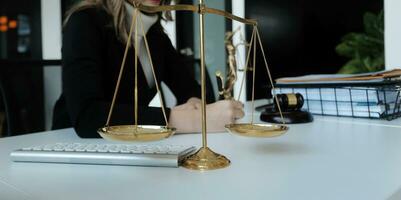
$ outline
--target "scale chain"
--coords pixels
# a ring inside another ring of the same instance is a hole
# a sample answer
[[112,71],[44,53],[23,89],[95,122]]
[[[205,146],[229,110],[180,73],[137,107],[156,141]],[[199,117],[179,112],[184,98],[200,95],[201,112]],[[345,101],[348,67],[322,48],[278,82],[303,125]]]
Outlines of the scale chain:
[[[114,92],[112,103],[109,110],[108,116],[105,127],[109,127],[112,114],[115,104],[116,99],[118,92],[121,80],[125,65],[128,52],[130,45],[130,40],[128,40],[126,45],[123,57],[118,78]],[[128,37],[131,38],[132,36],[133,28],[136,22],[137,13],[133,13],[135,14],[133,15],[130,29]]]

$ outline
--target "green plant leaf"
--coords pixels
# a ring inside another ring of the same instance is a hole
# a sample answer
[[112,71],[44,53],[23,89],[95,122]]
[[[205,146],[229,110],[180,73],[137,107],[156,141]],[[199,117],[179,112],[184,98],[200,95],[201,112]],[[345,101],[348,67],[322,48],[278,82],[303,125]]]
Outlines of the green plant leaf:
[[336,46],[336,51],[339,55],[344,56],[350,58],[352,58],[354,55],[354,49],[349,45],[345,42],[343,42]]
[[346,65],[342,67],[338,73],[341,74],[355,74],[364,73],[367,71],[364,71],[359,68],[355,66],[352,66]]
[[368,71],[364,68],[362,61],[358,59],[353,59],[348,62],[340,69],[338,73],[343,74],[350,74],[363,73]]
[[372,58],[371,63],[372,72],[373,71],[379,71],[384,70],[385,66],[384,63],[385,65],[385,59],[384,54],[378,57]]

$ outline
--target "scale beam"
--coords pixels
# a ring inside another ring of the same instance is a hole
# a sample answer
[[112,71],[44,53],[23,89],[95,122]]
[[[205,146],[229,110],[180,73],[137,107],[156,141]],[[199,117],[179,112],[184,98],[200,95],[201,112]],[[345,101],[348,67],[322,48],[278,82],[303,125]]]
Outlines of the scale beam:
[[257,21],[252,19],[245,19],[234,15],[225,11],[220,10],[212,8],[205,7],[201,9],[199,6],[182,4],[174,5],[151,6],[146,6],[142,4],[134,3],[130,1],[126,1],[131,4],[133,6],[144,12],[151,13],[156,13],[168,11],[187,11],[199,13],[203,10],[202,12],[212,14],[219,15],[229,19],[237,21],[246,24],[255,26],[257,25]]

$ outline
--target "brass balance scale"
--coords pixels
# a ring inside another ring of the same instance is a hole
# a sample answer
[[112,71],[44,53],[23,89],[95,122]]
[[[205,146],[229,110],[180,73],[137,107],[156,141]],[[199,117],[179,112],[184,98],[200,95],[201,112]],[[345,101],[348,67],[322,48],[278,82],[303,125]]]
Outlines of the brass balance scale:
[[[238,17],[224,11],[206,7],[204,0],[199,0],[199,5],[180,5],[154,6],[148,6],[129,0],[125,0],[136,8],[133,15],[128,38],[132,37],[134,30],[142,30],[144,37],[145,46],[149,59],[158,95],[160,100],[165,122],[165,126],[138,125],[138,79],[137,75],[138,65],[138,51],[135,51],[135,66],[134,111],[134,125],[110,126],[110,122],[121,79],[123,73],[128,50],[131,44],[131,40],[128,40],[126,46],[115,90],[107,120],[106,125],[97,131],[103,138],[111,140],[137,142],[161,140],[174,135],[176,129],[169,126],[161,93],[159,84],[156,76],[146,35],[144,31],[141,15],[139,15],[140,10],[147,13],[156,13],[168,11],[188,11],[200,14],[200,31],[201,87],[202,140],[202,147],[195,153],[189,156],[182,162],[182,166],[189,169],[198,170],[209,170],[223,168],[229,166],[230,162],[225,156],[215,153],[207,146],[206,101],[206,81],[204,37],[204,18],[206,13],[219,15],[249,25],[253,25],[253,31],[246,60],[246,67],[248,67],[252,48],[253,50],[253,63],[252,69],[253,75],[252,98],[252,117],[250,123],[238,123],[226,125],[226,129],[231,133],[249,137],[258,137],[262,138],[279,136],[287,132],[289,128],[285,124],[283,119],[281,125],[269,124],[258,124],[254,123],[254,96],[256,65],[256,48],[258,42],[262,53],[269,78],[274,93],[274,86],[257,26],[257,21]],[[135,49],[138,49],[138,31],[134,32],[134,41]],[[241,93],[246,75],[241,82],[240,94]],[[281,115],[281,110],[280,105],[277,106]]]

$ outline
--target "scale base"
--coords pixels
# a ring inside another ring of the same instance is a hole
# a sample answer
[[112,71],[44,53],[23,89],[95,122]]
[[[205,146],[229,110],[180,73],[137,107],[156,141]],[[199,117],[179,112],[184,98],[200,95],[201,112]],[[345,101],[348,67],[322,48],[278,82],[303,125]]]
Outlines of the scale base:
[[230,160],[228,159],[224,156],[216,153],[207,147],[201,147],[195,154],[191,155],[184,159],[182,163],[182,167],[193,170],[200,170],[202,171],[219,169],[224,168],[230,165]]

